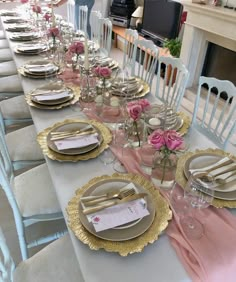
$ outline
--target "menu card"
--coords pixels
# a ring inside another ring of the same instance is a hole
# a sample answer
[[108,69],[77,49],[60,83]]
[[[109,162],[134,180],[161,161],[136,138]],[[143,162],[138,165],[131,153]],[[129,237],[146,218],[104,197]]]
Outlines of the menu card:
[[52,91],[48,91],[48,93],[36,95],[34,97],[39,101],[46,101],[55,100],[63,98],[70,96],[69,95],[68,91],[60,92],[61,93],[56,93]]
[[[88,215],[87,216],[88,221],[92,223],[94,227],[96,232],[98,232],[116,227],[142,218],[150,214],[147,208],[147,202],[143,199],[138,199],[125,203],[119,204],[102,210]],[[134,188],[136,191],[137,189],[132,182],[130,183],[121,190]]]
[[98,136],[97,132],[96,134],[92,134],[83,136],[78,136],[66,138],[61,140],[55,141],[54,142],[58,150],[70,149],[75,148],[79,148],[86,147],[86,146],[94,144],[99,143]]

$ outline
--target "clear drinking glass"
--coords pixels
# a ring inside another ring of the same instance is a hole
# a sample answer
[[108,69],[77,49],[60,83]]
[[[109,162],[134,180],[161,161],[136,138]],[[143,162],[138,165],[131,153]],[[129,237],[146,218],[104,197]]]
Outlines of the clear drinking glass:
[[[189,178],[184,190],[184,199],[187,204],[188,202],[189,209],[188,214],[196,212],[196,209],[203,209],[208,207],[212,203],[214,196],[214,190],[215,184],[214,177],[210,174],[206,172],[201,172],[197,171],[192,174]],[[189,239],[198,239],[202,237],[204,233],[204,228],[203,224],[191,215],[185,215],[180,218],[180,223],[186,235]]]

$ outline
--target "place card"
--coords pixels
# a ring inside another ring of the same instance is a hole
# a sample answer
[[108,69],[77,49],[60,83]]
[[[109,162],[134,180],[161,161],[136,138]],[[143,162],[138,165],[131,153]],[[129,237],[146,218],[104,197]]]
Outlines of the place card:
[[142,199],[138,199],[133,201],[117,205],[107,208],[95,213],[91,214],[87,216],[88,220],[88,221],[92,223],[94,227],[96,232],[98,232],[116,227],[139,219],[149,215],[150,214],[147,208],[146,200]]
[[99,142],[97,133],[94,133],[96,134],[92,134],[83,136],[78,136],[66,138],[61,140],[55,141],[54,142],[58,150],[62,150],[76,148],[81,148],[85,147],[89,145],[95,144]]
[[67,97],[69,96],[69,93],[66,91],[58,93],[56,93],[52,91],[48,91],[48,93],[36,95],[33,96],[39,101],[48,101],[55,100]]

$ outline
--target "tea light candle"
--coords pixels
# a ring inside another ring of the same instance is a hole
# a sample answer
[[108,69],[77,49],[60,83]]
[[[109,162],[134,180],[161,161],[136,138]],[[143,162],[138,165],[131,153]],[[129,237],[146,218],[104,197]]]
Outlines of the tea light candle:
[[119,105],[119,99],[116,97],[112,97],[111,100],[110,105],[113,107],[118,107]]
[[86,33],[85,35],[85,39],[84,54],[84,66],[85,70],[88,70],[89,68],[88,53],[88,41]]
[[160,119],[156,118],[152,118],[150,119],[149,120],[149,124],[155,126],[157,126],[161,124],[161,123]]

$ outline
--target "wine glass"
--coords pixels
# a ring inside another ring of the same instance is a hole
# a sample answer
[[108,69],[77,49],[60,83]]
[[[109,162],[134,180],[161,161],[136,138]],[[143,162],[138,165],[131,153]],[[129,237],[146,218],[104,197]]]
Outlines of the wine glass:
[[[214,190],[215,184],[214,177],[210,173],[197,171],[190,176],[186,185],[184,189],[184,200],[187,206],[186,211],[189,214],[192,210],[192,212],[197,209],[203,209],[208,207],[212,203],[214,196]],[[203,224],[191,215],[184,214],[180,219],[180,223],[182,227],[184,232],[189,239],[198,239],[202,237],[204,233],[204,228]]]

